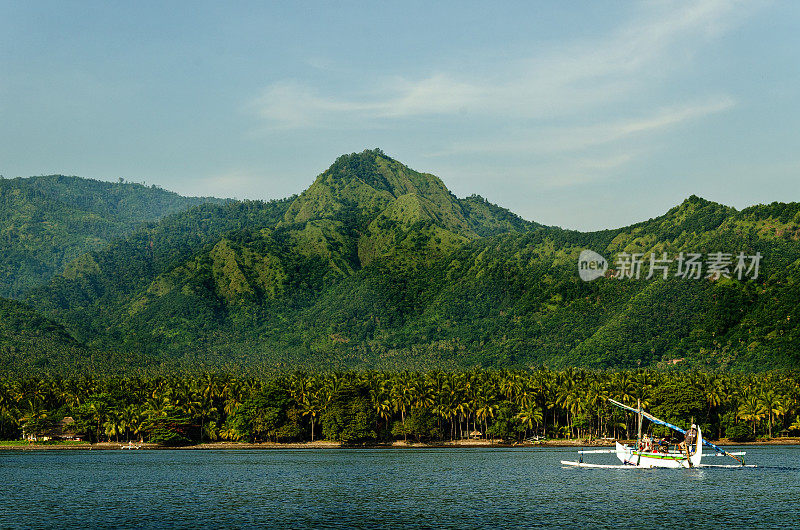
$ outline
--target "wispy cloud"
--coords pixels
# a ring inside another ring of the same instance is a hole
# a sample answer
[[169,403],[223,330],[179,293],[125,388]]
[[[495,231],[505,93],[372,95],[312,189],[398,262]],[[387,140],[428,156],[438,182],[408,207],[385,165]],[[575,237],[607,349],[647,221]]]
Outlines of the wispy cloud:
[[508,68],[487,79],[436,72],[420,79],[394,78],[373,80],[372,87],[359,93],[339,94],[293,80],[283,80],[270,85],[249,105],[269,126],[276,128],[320,128],[356,126],[363,127],[389,120],[398,120],[427,116],[462,115],[507,118],[551,118],[583,112],[587,109],[623,100],[636,90],[641,90],[654,78],[663,78],[670,69],[680,68],[694,42],[719,35],[742,15],[740,3],[720,0],[707,0],[688,4],[663,2],[651,5],[640,17],[599,40],[574,42],[532,57],[509,61]]
[[482,89],[464,82],[458,82],[443,74],[437,74],[421,81],[411,82],[400,78],[392,80],[392,88],[383,90],[378,94],[370,94],[358,99],[347,100],[324,95],[297,81],[280,81],[270,86],[249,105],[264,119],[275,128],[328,128],[335,122],[338,127],[342,125],[341,116],[347,116],[348,120],[391,119],[428,115],[447,114],[459,111],[476,103],[482,95]]
[[484,65],[474,73],[435,71],[416,79],[400,76],[362,80],[357,90],[347,92],[285,79],[269,86],[249,104],[268,130],[334,131],[357,136],[365,130],[389,131],[439,128],[444,134],[426,133],[429,138],[419,155],[430,160],[436,171],[449,170],[464,182],[476,183],[500,173],[505,180],[534,184],[547,190],[613,180],[663,147],[665,136],[736,107],[736,99],[723,88],[705,88],[696,84],[680,84],[694,69],[693,59],[702,47],[741,23],[754,8],[753,4],[722,0],[701,0],[692,2],[659,1],[636,5],[633,15],[598,38],[580,38],[548,44],[526,56],[515,57],[496,65]]
[[650,133],[655,133],[703,117],[728,110],[736,104],[730,96],[719,96],[705,101],[656,109],[647,115],[588,124],[582,122],[568,125],[544,125],[526,130],[516,130],[509,134],[496,135],[493,139],[464,142],[454,142],[449,146],[428,156],[446,156],[468,152],[477,153],[507,154],[524,150],[533,154],[552,154],[573,152]]

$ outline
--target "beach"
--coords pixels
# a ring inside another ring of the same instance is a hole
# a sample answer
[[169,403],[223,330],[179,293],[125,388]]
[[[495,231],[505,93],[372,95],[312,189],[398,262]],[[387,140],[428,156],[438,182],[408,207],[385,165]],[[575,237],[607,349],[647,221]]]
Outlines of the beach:
[[[92,444],[87,442],[29,443],[0,444],[0,450],[44,451],[61,450],[129,450],[133,449],[162,450],[261,450],[284,449],[328,449],[351,448],[388,449],[472,448],[511,448],[606,447],[614,446],[614,440],[578,440],[562,439],[546,440],[530,443],[506,443],[497,441],[476,439],[477,440],[460,440],[432,443],[396,441],[392,443],[349,445],[325,440],[300,443],[256,442],[208,442],[184,446],[167,446],[151,443],[129,442],[104,442]],[[713,442],[720,446],[789,446],[800,445],[800,437],[788,437],[748,442],[740,442],[724,439]],[[634,440],[620,440],[620,442],[630,443]]]

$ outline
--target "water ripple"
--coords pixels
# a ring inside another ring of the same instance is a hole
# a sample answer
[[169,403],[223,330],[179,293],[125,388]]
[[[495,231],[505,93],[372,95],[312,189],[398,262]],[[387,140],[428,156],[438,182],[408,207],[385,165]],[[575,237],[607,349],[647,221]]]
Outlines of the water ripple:
[[[797,466],[800,447],[748,448],[748,463],[759,464],[759,468],[670,470],[563,469],[558,461],[572,451],[540,449],[320,450],[223,451],[61,451],[39,452],[0,451],[3,485],[0,491],[0,528],[36,528],[78,526],[169,528],[271,526],[278,527],[363,528],[367,527],[450,528],[588,527],[593,528],[649,527],[677,524],[698,528],[727,527],[787,528],[800,526],[800,470]],[[591,455],[596,463],[614,463],[614,455]]]

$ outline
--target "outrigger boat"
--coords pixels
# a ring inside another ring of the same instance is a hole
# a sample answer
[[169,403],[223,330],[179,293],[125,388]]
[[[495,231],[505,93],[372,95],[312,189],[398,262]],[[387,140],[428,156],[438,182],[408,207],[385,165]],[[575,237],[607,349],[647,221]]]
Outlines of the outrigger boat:
[[[580,451],[581,456],[578,462],[561,460],[562,465],[577,467],[612,468],[685,468],[708,467],[738,467],[745,466],[743,459],[739,458],[745,452],[735,453],[730,453],[704,439],[700,427],[693,423],[688,431],[664,421],[642,410],[640,400],[637,410],[609,398],[611,403],[626,410],[636,413],[638,418],[638,428],[637,441],[635,445],[625,445],[616,440],[614,450],[602,450]],[[642,422],[644,418],[654,423],[665,426],[685,435],[684,441],[676,445],[671,449],[669,445],[663,443],[659,444],[652,441],[646,436],[642,438]],[[732,457],[740,464],[736,466],[714,465],[701,464],[704,445],[711,447],[716,451],[710,455],[723,455]],[[582,455],[589,453],[615,453],[623,465],[611,465],[584,463]]]

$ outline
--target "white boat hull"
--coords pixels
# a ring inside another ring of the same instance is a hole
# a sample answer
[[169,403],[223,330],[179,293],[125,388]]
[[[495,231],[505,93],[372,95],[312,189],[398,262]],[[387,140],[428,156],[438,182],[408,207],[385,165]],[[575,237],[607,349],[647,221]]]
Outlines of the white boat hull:
[[[568,461],[562,460],[561,465],[572,467],[592,468],[615,469],[652,469],[647,467],[631,465],[618,465],[596,464],[574,461]],[[728,469],[749,468],[754,468],[758,466],[754,465],[719,465],[701,464],[695,467],[702,468],[724,468]]]
[[561,463],[562,465],[574,467],[594,468],[615,469],[632,469],[638,466],[626,465],[618,465],[596,464],[588,463],[584,462],[568,461],[562,460]]

